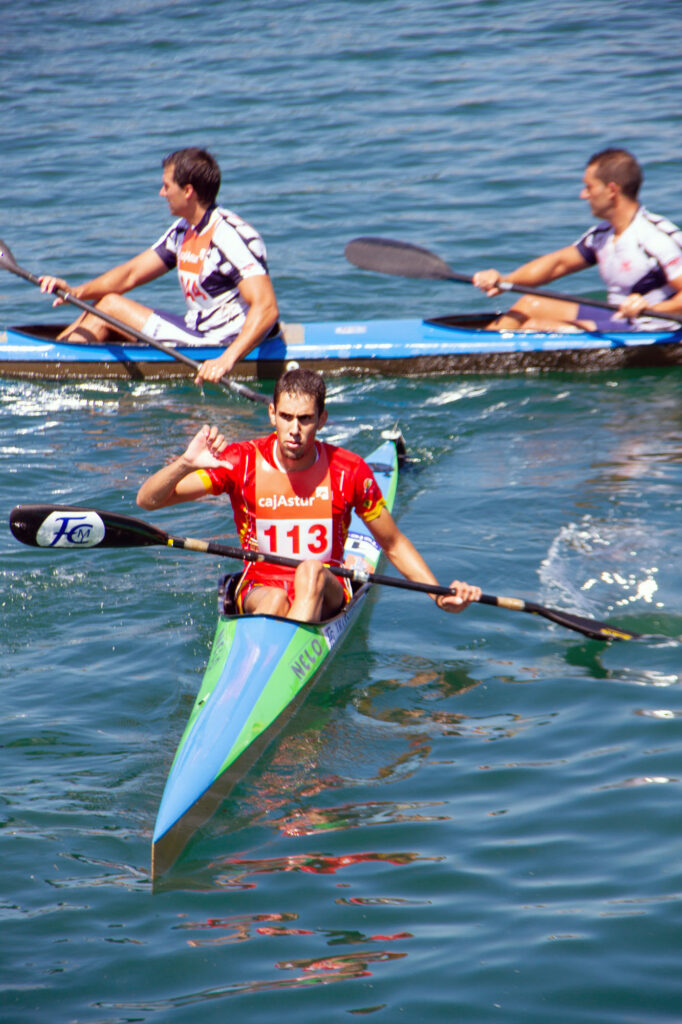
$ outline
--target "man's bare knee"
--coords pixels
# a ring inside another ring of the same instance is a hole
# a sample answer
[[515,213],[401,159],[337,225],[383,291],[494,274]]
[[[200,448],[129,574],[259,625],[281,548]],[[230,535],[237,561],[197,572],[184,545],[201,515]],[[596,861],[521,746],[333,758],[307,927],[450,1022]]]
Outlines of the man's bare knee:
[[297,591],[302,586],[305,590],[310,591],[321,589],[324,585],[327,571],[325,566],[320,562],[316,560],[306,560],[298,565],[295,574],[295,587]]
[[290,601],[285,591],[279,588],[256,587],[247,596],[244,602],[244,611],[248,614],[268,614],[286,617],[290,608]]

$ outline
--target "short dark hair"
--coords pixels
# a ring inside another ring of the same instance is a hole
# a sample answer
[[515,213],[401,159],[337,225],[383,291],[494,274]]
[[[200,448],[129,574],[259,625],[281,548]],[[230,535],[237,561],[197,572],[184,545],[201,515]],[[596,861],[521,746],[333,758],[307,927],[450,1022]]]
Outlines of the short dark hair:
[[173,152],[165,157],[162,163],[164,170],[172,166],[173,179],[182,188],[188,184],[192,185],[200,203],[208,206],[214,204],[220,187],[221,179],[220,169],[216,160],[208,151],[197,147],[190,147]]
[[638,162],[633,155],[626,150],[617,148],[607,148],[593,155],[588,161],[586,166],[594,168],[596,176],[605,184],[613,182],[619,186],[624,196],[633,200],[637,198],[643,179],[643,172]]
[[273,403],[276,409],[280,396],[285,393],[293,395],[310,397],[314,398],[318,417],[323,413],[325,407],[326,387],[323,379],[319,373],[311,370],[296,368],[284,372],[279,378],[276,383],[273,396]]

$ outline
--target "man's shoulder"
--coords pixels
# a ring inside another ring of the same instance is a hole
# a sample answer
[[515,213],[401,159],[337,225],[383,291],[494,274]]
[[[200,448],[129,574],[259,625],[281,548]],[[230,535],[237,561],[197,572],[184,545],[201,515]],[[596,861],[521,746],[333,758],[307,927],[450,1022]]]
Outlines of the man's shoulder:
[[255,243],[264,248],[264,243],[262,237],[255,227],[237,213],[224,207],[218,206],[214,208],[212,217],[214,224],[214,240],[222,239],[227,245],[231,239],[235,241],[240,240],[248,245]]
[[275,432],[269,434],[257,437],[249,441],[241,442],[246,446],[250,446],[250,450],[257,450],[260,454],[274,465],[274,450]]
[[220,205],[213,206],[212,215],[219,219],[230,221],[238,222],[242,220],[242,218],[232,210]]
[[323,447],[329,459],[334,459],[349,462],[359,462],[364,460],[356,453],[346,448],[324,441],[317,442]]
[[330,467],[334,470],[340,471],[344,470],[354,476],[359,471],[367,471],[372,472],[370,468],[362,457],[356,453],[346,448],[330,444],[326,442],[320,442],[324,447]]
[[235,455],[245,458],[254,455],[258,452],[265,457],[268,461],[272,461],[273,455],[273,442],[274,434],[270,434],[246,440],[235,441],[230,444],[226,450],[226,452],[234,450]]
[[240,233],[245,231],[250,232],[257,233],[253,227],[241,216],[234,211],[221,206],[216,206],[213,211],[213,219]]
[[660,233],[672,239],[678,246],[682,247],[682,229],[677,225],[666,217],[653,213],[643,206],[640,206],[637,215],[637,221],[641,231],[647,232]]
[[229,443],[224,450],[220,460],[225,462],[225,467],[229,469],[234,469],[241,464],[251,456],[255,455],[256,449],[260,450],[267,456],[266,452],[268,437],[249,440],[240,440]]
[[188,222],[183,218],[179,218],[172,223],[152,247],[155,250],[175,244],[183,238],[189,226]]
[[609,221],[602,221],[590,226],[586,232],[582,235],[579,241],[596,246],[602,244],[609,234],[613,232],[613,228]]

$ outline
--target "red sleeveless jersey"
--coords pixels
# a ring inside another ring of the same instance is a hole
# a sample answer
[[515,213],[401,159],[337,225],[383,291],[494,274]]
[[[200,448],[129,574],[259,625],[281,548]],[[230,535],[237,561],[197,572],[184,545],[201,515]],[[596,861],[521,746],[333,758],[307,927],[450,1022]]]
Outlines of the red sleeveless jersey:
[[[274,455],[275,433],[266,437],[230,445],[222,456],[225,467],[198,470],[209,494],[229,494],[241,547],[298,559],[316,558],[331,566],[342,564],[344,548],[353,508],[366,523],[377,518],[386,504],[369,466],[356,454],[324,442],[316,442],[317,461],[306,470],[288,473],[278,467]],[[245,578],[253,583],[268,585],[282,579],[293,579],[295,569],[264,563],[247,563]]]

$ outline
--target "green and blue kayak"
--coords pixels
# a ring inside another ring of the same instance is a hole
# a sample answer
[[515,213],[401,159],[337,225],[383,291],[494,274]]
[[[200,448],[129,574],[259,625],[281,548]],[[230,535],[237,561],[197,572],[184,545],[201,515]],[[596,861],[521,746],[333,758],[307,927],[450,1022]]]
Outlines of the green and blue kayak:
[[[235,615],[232,595],[239,573],[223,579],[219,593],[219,618],[207,668],[193,708],[170,769],[154,829],[152,849],[152,879],[156,879],[169,870],[198,827],[207,820],[296,710],[355,622],[368,595],[370,584],[362,583],[342,611],[324,623],[305,623],[272,615]],[[404,450],[400,434],[393,435],[367,457],[390,510],[392,509],[397,485],[399,458]],[[375,570],[382,552],[361,519],[353,512],[344,554],[344,565],[371,572]]]

